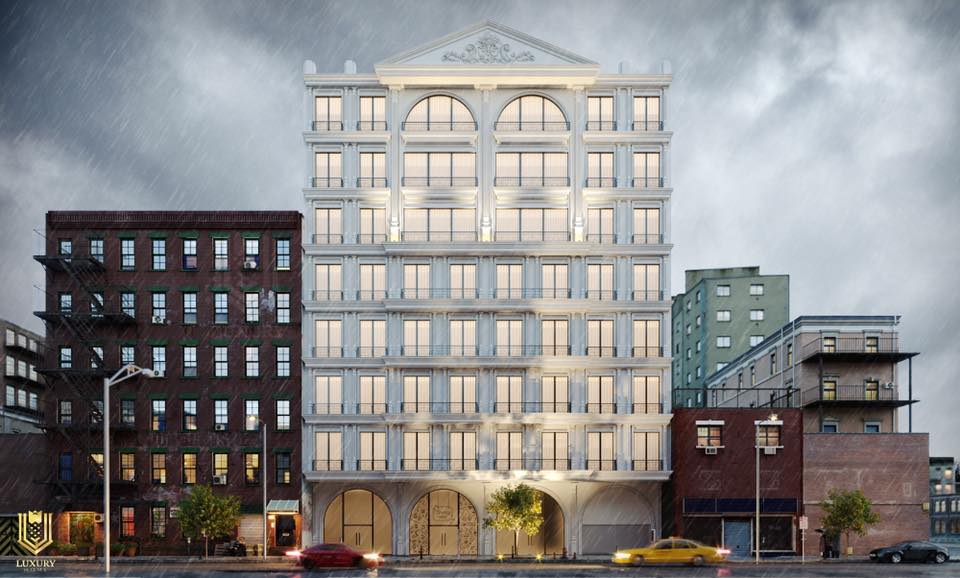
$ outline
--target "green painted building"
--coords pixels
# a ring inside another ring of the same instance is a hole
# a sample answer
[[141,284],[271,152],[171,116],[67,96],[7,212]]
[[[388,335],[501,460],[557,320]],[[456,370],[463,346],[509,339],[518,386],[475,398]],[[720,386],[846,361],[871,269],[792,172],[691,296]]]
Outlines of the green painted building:
[[757,266],[719,269],[687,270],[685,274],[685,292],[675,296],[672,303],[673,359],[673,407],[701,407],[704,399],[703,389],[708,376],[742,354],[789,321],[789,275],[761,275]]

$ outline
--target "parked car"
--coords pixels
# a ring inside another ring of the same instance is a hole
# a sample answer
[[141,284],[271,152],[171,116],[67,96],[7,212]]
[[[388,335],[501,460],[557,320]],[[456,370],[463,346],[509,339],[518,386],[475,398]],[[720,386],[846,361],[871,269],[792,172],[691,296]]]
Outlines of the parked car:
[[905,541],[889,547],[876,549],[870,552],[869,556],[872,561],[896,563],[905,562],[928,562],[932,561],[939,564],[946,562],[949,558],[949,552],[945,547],[925,541]]
[[287,552],[287,556],[294,557],[303,568],[308,570],[315,567],[344,567],[377,568],[383,565],[384,561],[380,554],[373,552],[364,553],[341,543],[332,543],[328,544],[318,544],[302,550],[294,550]]
[[678,538],[669,538],[660,540],[646,547],[620,550],[614,553],[612,561],[616,564],[626,565],[657,564],[690,564],[698,566],[708,563],[718,563],[724,561],[731,552],[726,549],[707,546],[691,540]]

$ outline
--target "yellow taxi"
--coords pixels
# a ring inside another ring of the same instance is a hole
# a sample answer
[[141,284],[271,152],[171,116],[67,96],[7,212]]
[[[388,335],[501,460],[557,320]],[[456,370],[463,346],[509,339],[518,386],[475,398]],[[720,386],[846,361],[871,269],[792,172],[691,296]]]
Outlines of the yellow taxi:
[[730,553],[728,549],[707,546],[691,540],[671,537],[657,541],[647,547],[619,550],[614,553],[612,561],[616,564],[627,565],[656,564],[690,564],[698,566],[708,563],[716,563],[723,562]]

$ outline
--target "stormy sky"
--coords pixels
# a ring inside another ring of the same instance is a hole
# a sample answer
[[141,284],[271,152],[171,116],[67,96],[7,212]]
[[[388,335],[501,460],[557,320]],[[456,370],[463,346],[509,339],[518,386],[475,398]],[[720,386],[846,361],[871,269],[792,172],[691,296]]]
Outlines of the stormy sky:
[[33,260],[46,209],[300,209],[303,175],[300,75],[304,58],[315,60],[320,71],[341,71],[345,59],[354,59],[364,73],[380,60],[488,17],[596,61],[612,73],[623,59],[637,72],[657,72],[662,58],[671,60],[675,76],[669,113],[673,131],[673,293],[681,291],[683,269],[758,264],[764,272],[791,274],[791,314],[902,314],[902,343],[922,354],[914,362],[915,429],[931,432],[931,454],[960,456],[960,397],[957,393],[960,262],[960,32],[960,3],[935,1],[845,2],[450,1],[243,2],[239,1],[57,2],[7,0],[0,5],[0,266],[5,278],[0,295],[0,316],[40,331],[30,312],[40,308],[41,267]]

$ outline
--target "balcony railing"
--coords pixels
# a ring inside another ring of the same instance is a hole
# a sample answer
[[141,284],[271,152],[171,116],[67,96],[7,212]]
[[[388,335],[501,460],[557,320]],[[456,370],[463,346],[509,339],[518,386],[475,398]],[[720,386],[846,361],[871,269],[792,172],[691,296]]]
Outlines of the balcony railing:
[[413,402],[401,402],[401,411],[404,413],[432,413],[432,402],[428,401],[417,401]]
[[314,244],[343,244],[343,234],[322,233],[320,234],[313,234],[313,240]]
[[475,414],[479,412],[479,406],[477,402],[433,402],[433,408],[435,413],[462,414]]
[[632,462],[632,467],[633,471],[663,471],[663,460],[635,459]]
[[453,231],[414,231],[408,230],[402,232],[402,241],[407,242],[474,242],[477,240],[477,234],[475,230]]
[[499,131],[524,131],[547,132],[561,132],[569,130],[569,123],[565,121],[497,121],[494,126],[494,130]]
[[357,459],[356,469],[359,471],[387,471],[387,459]]
[[594,357],[616,357],[616,346],[587,346],[586,351],[587,356]]
[[358,403],[356,413],[361,415],[386,414],[388,407],[386,403]]
[[343,347],[337,346],[316,346],[312,348],[314,357],[321,358],[336,358],[343,357],[344,350]]
[[571,355],[571,347],[568,345],[496,345],[494,351],[494,355],[498,357],[544,356],[567,356]]
[[433,470],[432,466],[433,458],[412,458],[410,459],[401,459],[401,470],[406,471],[429,471]]
[[663,177],[655,176],[650,176],[646,177],[634,177],[632,180],[632,188],[663,188]]
[[585,180],[585,187],[590,188],[615,188],[617,185],[617,181],[616,177],[587,177]]
[[401,469],[405,471],[474,471],[479,469],[478,459],[472,458],[439,459],[429,458],[411,458],[401,460]]
[[407,187],[426,187],[430,188],[437,187],[473,187],[477,186],[477,178],[474,176],[459,176],[438,175],[434,176],[413,177],[407,176],[402,178],[401,185]]
[[837,385],[832,388],[824,387],[804,389],[801,397],[804,404],[819,401],[829,402],[833,401],[842,402],[860,402],[893,401],[899,400],[899,392],[895,385],[888,387],[886,383]]
[[387,294],[385,290],[358,290],[358,300],[363,300],[367,301],[372,300],[381,300],[385,299]]
[[663,403],[638,403],[636,402],[631,405],[632,414],[663,414]]
[[590,470],[605,471],[617,471],[617,461],[614,459],[586,459],[586,469]]
[[386,120],[361,120],[357,122],[356,127],[358,131],[386,131],[388,127]]
[[343,179],[340,177],[324,177],[316,176],[311,179],[312,188],[343,188]]
[[498,458],[494,460],[494,469],[498,471],[523,470],[525,469],[525,460],[520,457],[515,458]]
[[586,293],[586,298],[593,300],[601,300],[605,301],[616,300],[617,295],[615,290],[599,289],[588,289]]
[[570,234],[568,230],[545,231],[510,231],[498,230],[495,234],[495,242],[566,242],[570,240]]
[[518,401],[496,401],[494,404],[494,413],[499,413],[503,414],[508,413],[524,413],[524,402]]
[[344,407],[342,403],[315,403],[311,405],[312,415],[342,415],[343,413]]
[[536,289],[523,289],[523,297],[534,299],[571,299],[571,290],[568,288],[538,288]]
[[572,461],[568,458],[551,458],[529,459],[524,459],[524,469],[530,471],[568,471],[572,469]]
[[426,299],[446,298],[450,290],[441,288],[437,289],[429,288],[405,288],[401,290],[401,298],[417,300]]
[[367,358],[377,357],[376,358],[387,356],[387,350],[386,346],[359,346],[357,350],[358,352],[358,357]]
[[312,123],[312,130],[316,132],[322,132],[343,131],[343,125],[342,121],[324,120],[314,120]]
[[657,301],[663,299],[663,292],[659,290],[633,290],[633,301]]
[[343,300],[343,290],[335,290],[327,289],[325,290],[317,290],[313,291],[313,297],[315,301],[339,301]]
[[497,176],[494,180],[494,186],[507,187],[565,187],[570,185],[570,179],[566,176],[556,176],[552,177],[548,176],[529,176],[511,177]]
[[477,127],[476,123],[472,121],[406,121],[401,124],[402,131],[417,132],[456,132],[460,131],[469,132],[476,131]]
[[388,179],[385,177],[358,177],[356,183],[357,188],[386,188],[388,185]]
[[448,345],[446,346],[436,346],[432,348],[431,354],[436,356],[476,357],[479,353],[479,347],[475,345]]
[[588,233],[585,237],[587,242],[591,243],[606,244],[616,244],[616,234],[610,233]]
[[525,413],[571,413],[571,402],[540,402],[523,402],[523,409]]
[[586,412],[596,414],[612,414],[617,413],[617,408],[616,403],[610,402],[588,402],[586,405]]
[[495,288],[493,291],[493,298],[498,299],[519,299],[523,298],[527,295],[524,289],[517,287],[508,287],[504,288]]
[[387,237],[385,234],[365,233],[361,233],[357,235],[357,244],[381,244],[387,242]]
[[430,345],[414,345],[410,346],[401,346],[401,356],[414,357],[428,357],[433,355],[433,350]]
[[800,359],[806,359],[817,354],[883,354],[900,353],[897,337],[866,336],[850,337],[837,336],[839,337],[820,337],[805,345],[800,352]]
[[585,127],[586,131],[617,131],[617,125],[616,121],[600,121],[594,120],[592,121],[587,121]]
[[313,471],[343,471],[343,460],[315,460],[312,461]]
[[633,244],[663,244],[663,234],[634,234],[632,237]]
[[660,120],[646,120],[644,121],[636,121],[632,123],[633,131],[663,131],[663,122]]
[[659,346],[634,346],[632,349],[632,357],[641,357],[645,358],[658,357],[663,357],[663,348]]

